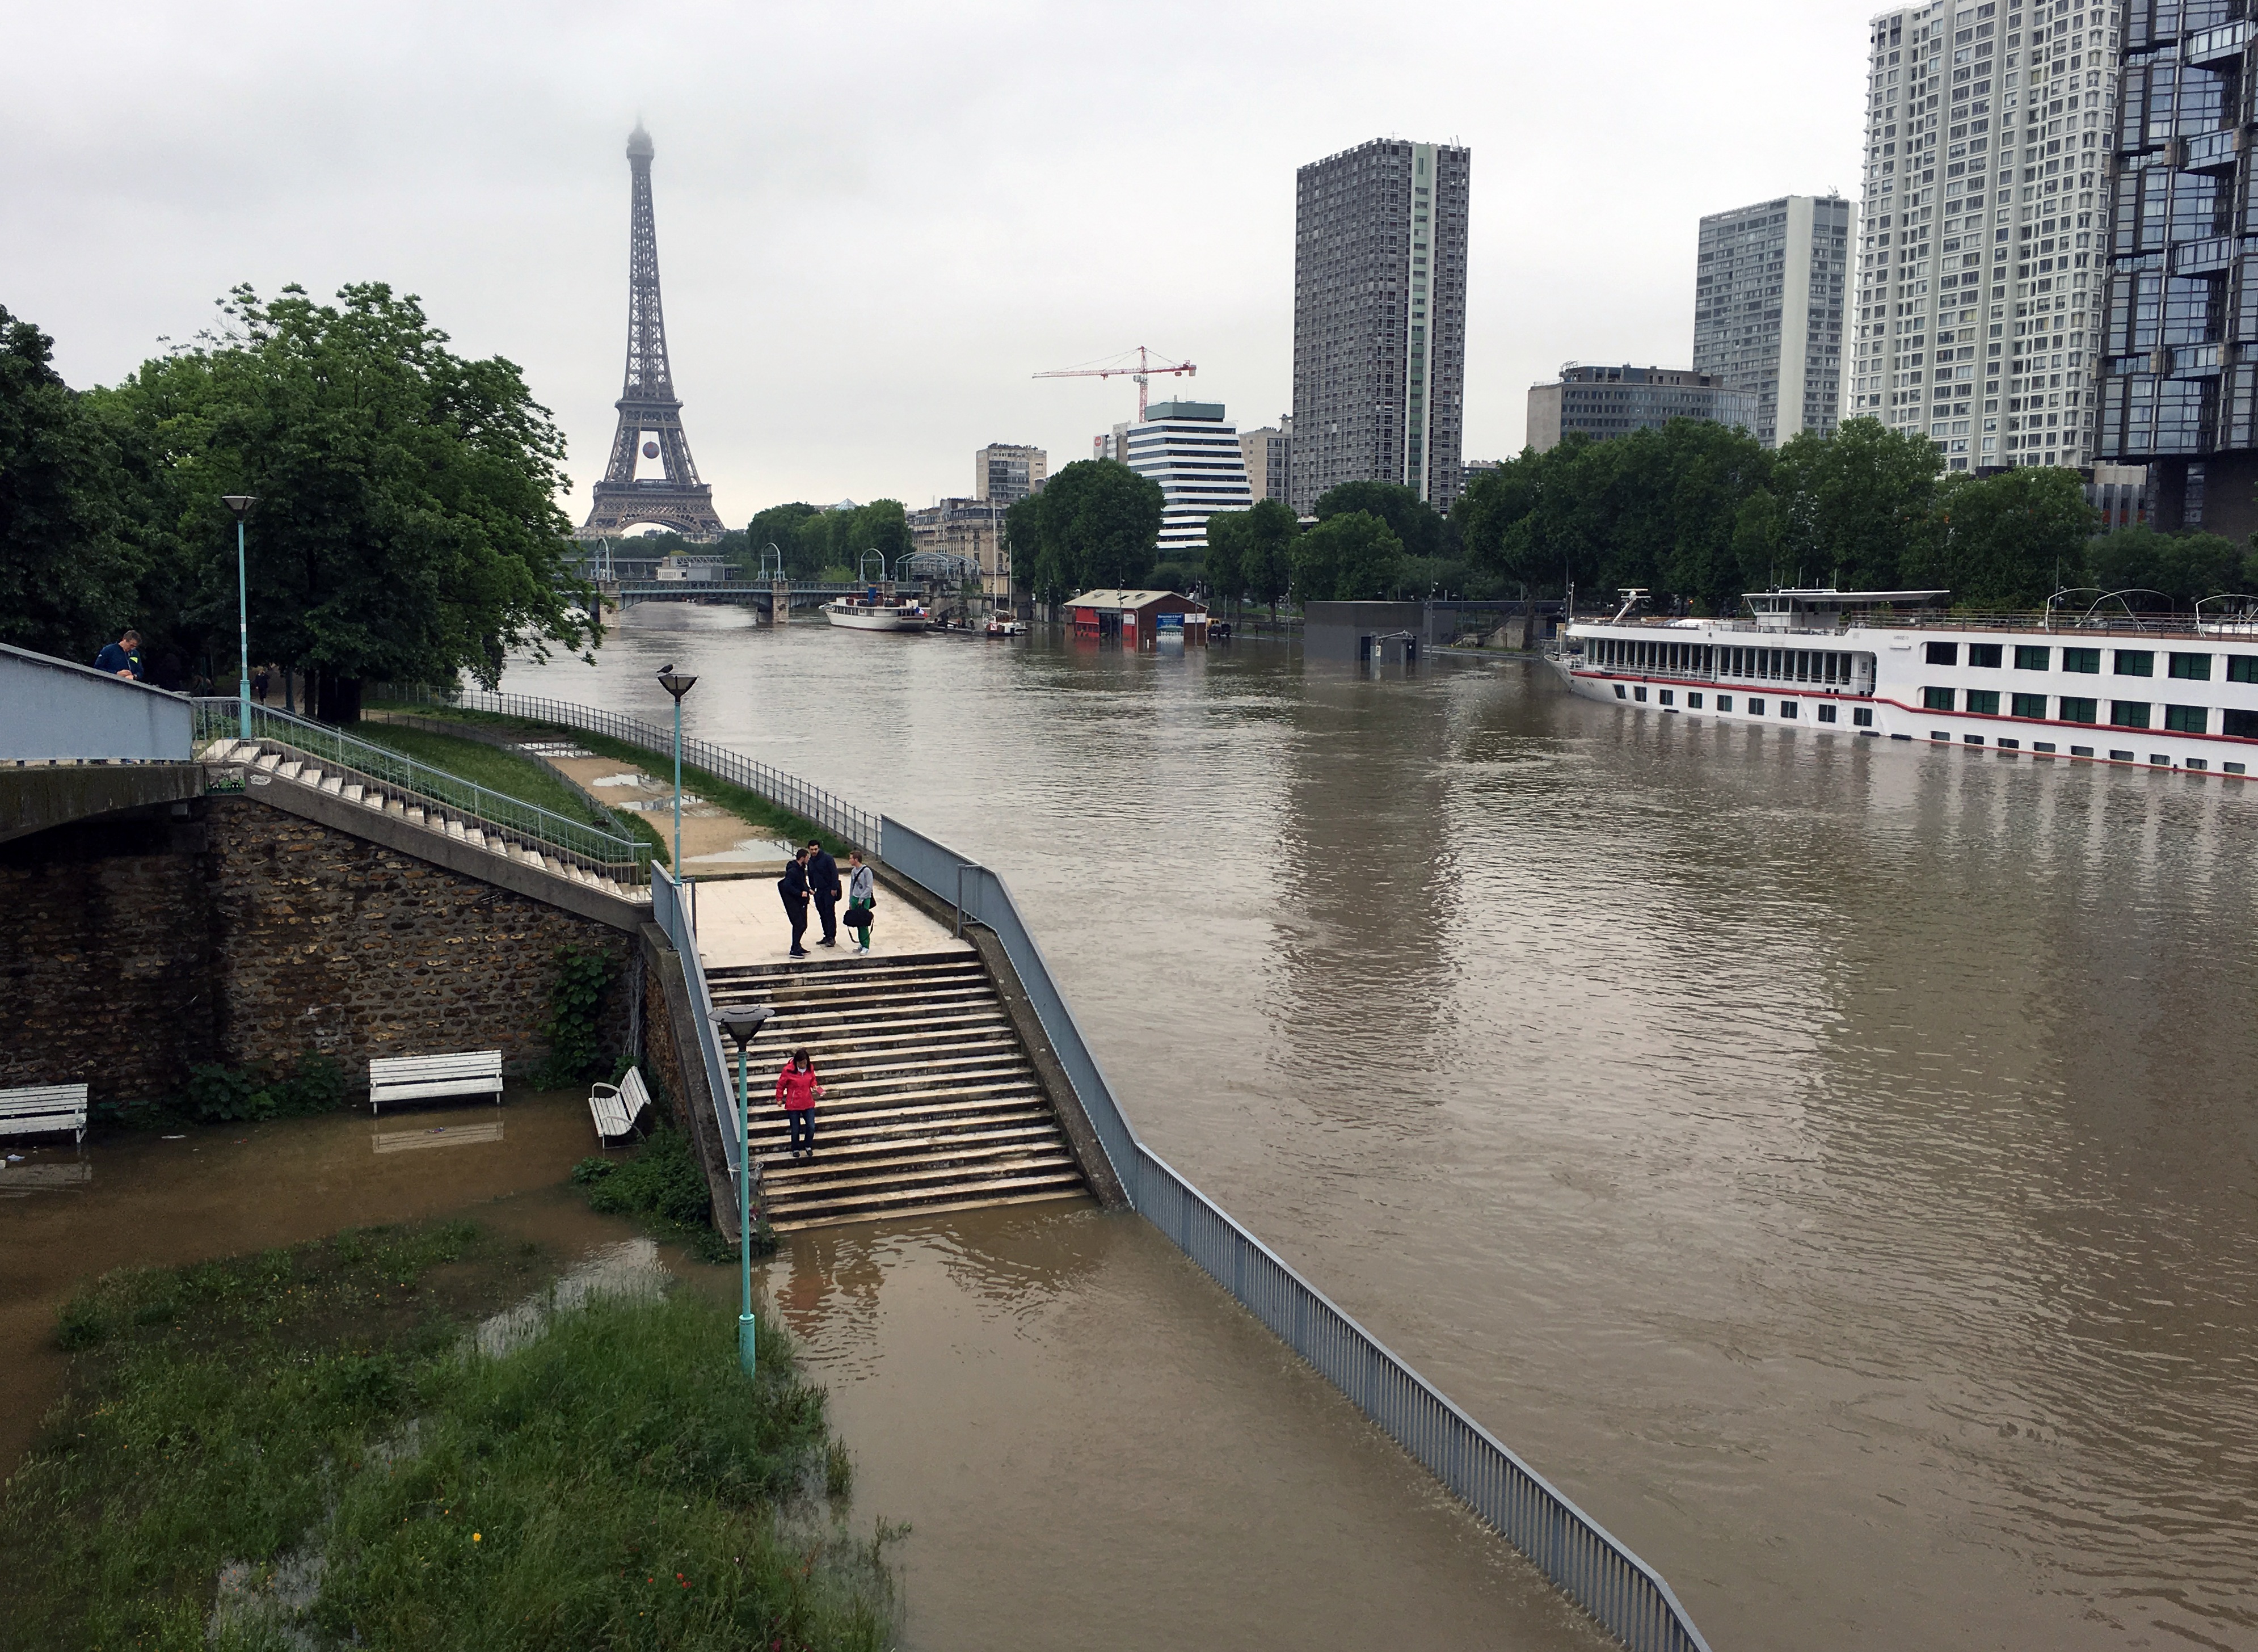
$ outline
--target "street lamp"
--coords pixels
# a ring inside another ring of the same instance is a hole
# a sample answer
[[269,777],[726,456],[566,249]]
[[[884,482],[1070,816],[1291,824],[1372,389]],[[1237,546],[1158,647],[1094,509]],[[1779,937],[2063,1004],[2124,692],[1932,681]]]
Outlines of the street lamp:
[[740,1172],[737,1192],[740,1210],[741,1305],[739,1347],[742,1367],[749,1378],[756,1374],[756,1322],[753,1315],[749,1265],[750,1207],[754,1181],[749,1147],[749,1091],[747,1074],[748,1046],[775,1011],[766,1005],[733,1005],[716,1013],[712,1018],[734,1041],[737,1053],[738,1089],[736,1117]]
[[233,495],[222,497],[221,502],[232,512],[238,529],[240,670],[239,687],[239,738],[248,741],[252,737],[251,705],[251,685],[248,664],[247,626],[247,580],[245,550],[245,521],[259,501],[254,496]]
[[682,771],[681,701],[699,679],[694,676],[678,676],[670,662],[657,672],[657,680],[674,700],[674,793],[673,813],[674,833],[673,872],[678,884],[683,877],[681,843]]

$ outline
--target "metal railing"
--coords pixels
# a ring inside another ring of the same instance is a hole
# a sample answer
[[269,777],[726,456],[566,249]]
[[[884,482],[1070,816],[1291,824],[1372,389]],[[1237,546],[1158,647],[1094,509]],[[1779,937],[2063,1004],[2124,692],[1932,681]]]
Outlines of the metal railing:
[[[879,819],[798,777],[707,741],[685,736],[682,749],[685,762],[750,791],[815,825],[852,846],[877,853]],[[476,690],[463,690],[449,694],[414,686],[388,688],[386,695],[412,703],[454,706],[584,730],[642,748],[672,761],[673,739],[671,728],[607,710],[544,698]]]
[[747,1195],[737,1138],[739,1125],[732,1113],[737,1092],[719,1042],[720,1035],[713,1019],[714,1007],[697,942],[693,892],[685,899],[685,891],[695,886],[679,883],[664,868],[654,868],[651,885],[653,919],[668,938],[680,959],[687,982],[697,1039],[726,1160],[742,1201]]
[[993,932],[1011,961],[1132,1205],[1611,1634],[1638,1652],[1706,1652],[1707,1643],[1662,1578],[1143,1144],[1129,1124],[999,875],[888,817],[884,819],[879,854],[888,866]]
[[[542,850],[577,862],[609,881],[637,884],[649,881],[652,854],[648,844],[612,834],[417,761],[389,748],[356,738],[331,727],[254,704],[251,709],[252,737],[344,772],[389,793],[437,807],[485,830],[539,847]],[[209,742],[238,736],[243,708],[236,698],[195,699],[195,743],[200,749]]]

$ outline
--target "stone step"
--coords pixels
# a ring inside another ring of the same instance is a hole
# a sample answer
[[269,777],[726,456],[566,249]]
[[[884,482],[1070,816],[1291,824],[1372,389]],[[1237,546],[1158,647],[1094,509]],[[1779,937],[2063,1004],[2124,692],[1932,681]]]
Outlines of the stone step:
[[[890,1155],[916,1151],[961,1152],[990,1145],[1054,1141],[1061,1138],[1057,1125],[1042,1111],[1014,1120],[966,1120],[959,1126],[935,1130],[929,1121],[907,1120],[877,1124],[841,1123],[819,1111],[818,1130],[826,1144],[843,1155]],[[757,1158],[764,1145],[779,1149],[788,1141],[788,1131],[780,1124],[772,1131],[754,1133]]]
[[1062,1138],[1054,1131],[1046,1137],[926,1151],[927,1144],[909,1144],[918,1151],[885,1152],[840,1150],[819,1130],[816,1158],[795,1160],[781,1147],[775,1157],[761,1159],[761,1181],[763,1190],[772,1199],[820,1185],[851,1172],[881,1179],[898,1171],[904,1182],[951,1168],[1009,1166],[1012,1168],[1051,1167],[1068,1157]]
[[935,1200],[920,1203],[912,1209],[871,1213],[855,1209],[791,1218],[771,1222],[778,1231],[794,1232],[898,1216],[904,1218],[941,1215],[951,1212],[1087,1199],[1088,1195],[1078,1179],[1069,1186],[1054,1186],[1047,1190],[1006,1196],[974,1196],[960,1200]]
[[335,796],[341,794],[344,788],[344,776],[340,774],[330,774],[322,777],[318,783],[318,791]]
[[954,1197],[968,1188],[1001,1177],[1045,1174],[1074,1168],[1062,1141],[1048,1149],[1018,1149],[1000,1157],[889,1167],[854,1161],[828,1163],[820,1135],[813,1158],[791,1161],[763,1171],[763,1195],[771,1209],[867,1193],[946,1188]]
[[962,1185],[874,1190],[808,1201],[792,1200],[783,1208],[767,1207],[771,1225],[782,1231],[948,1211],[1087,1196],[1079,1176],[1070,1166],[1064,1170]]
[[837,962],[811,965],[799,961],[724,966],[709,972],[709,981],[827,975],[834,971],[857,975],[929,974],[937,970],[965,970],[986,980],[976,954],[969,950],[953,949],[877,955],[865,959],[845,954]]
[[[818,1103],[819,1128],[834,1129],[856,1139],[929,1135],[938,1138],[997,1130],[1053,1126],[1044,1097],[1032,1091],[1015,1096],[966,1099],[925,1108],[841,1109]],[[783,1109],[772,1108],[756,1115],[752,1134],[756,1143],[789,1135]]]

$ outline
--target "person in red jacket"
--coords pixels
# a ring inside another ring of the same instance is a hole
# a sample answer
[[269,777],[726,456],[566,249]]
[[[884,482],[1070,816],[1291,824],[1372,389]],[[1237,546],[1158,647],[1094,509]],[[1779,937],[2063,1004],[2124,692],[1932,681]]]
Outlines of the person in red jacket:
[[779,1072],[776,1088],[776,1102],[786,1110],[789,1131],[789,1149],[793,1158],[813,1158],[815,1100],[824,1094],[806,1048],[795,1049],[790,1062]]

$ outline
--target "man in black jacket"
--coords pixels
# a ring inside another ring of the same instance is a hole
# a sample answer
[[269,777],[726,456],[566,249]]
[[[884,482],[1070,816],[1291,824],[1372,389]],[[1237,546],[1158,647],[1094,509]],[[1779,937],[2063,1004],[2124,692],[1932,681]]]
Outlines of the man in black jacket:
[[791,957],[805,957],[809,955],[802,942],[807,925],[807,911],[810,887],[807,869],[807,851],[802,850],[792,861],[778,885],[792,930]]
[[837,932],[836,908],[843,892],[835,861],[822,847],[819,840],[811,840],[808,845],[807,881],[821,921],[823,934],[819,945],[827,947],[835,947]]

